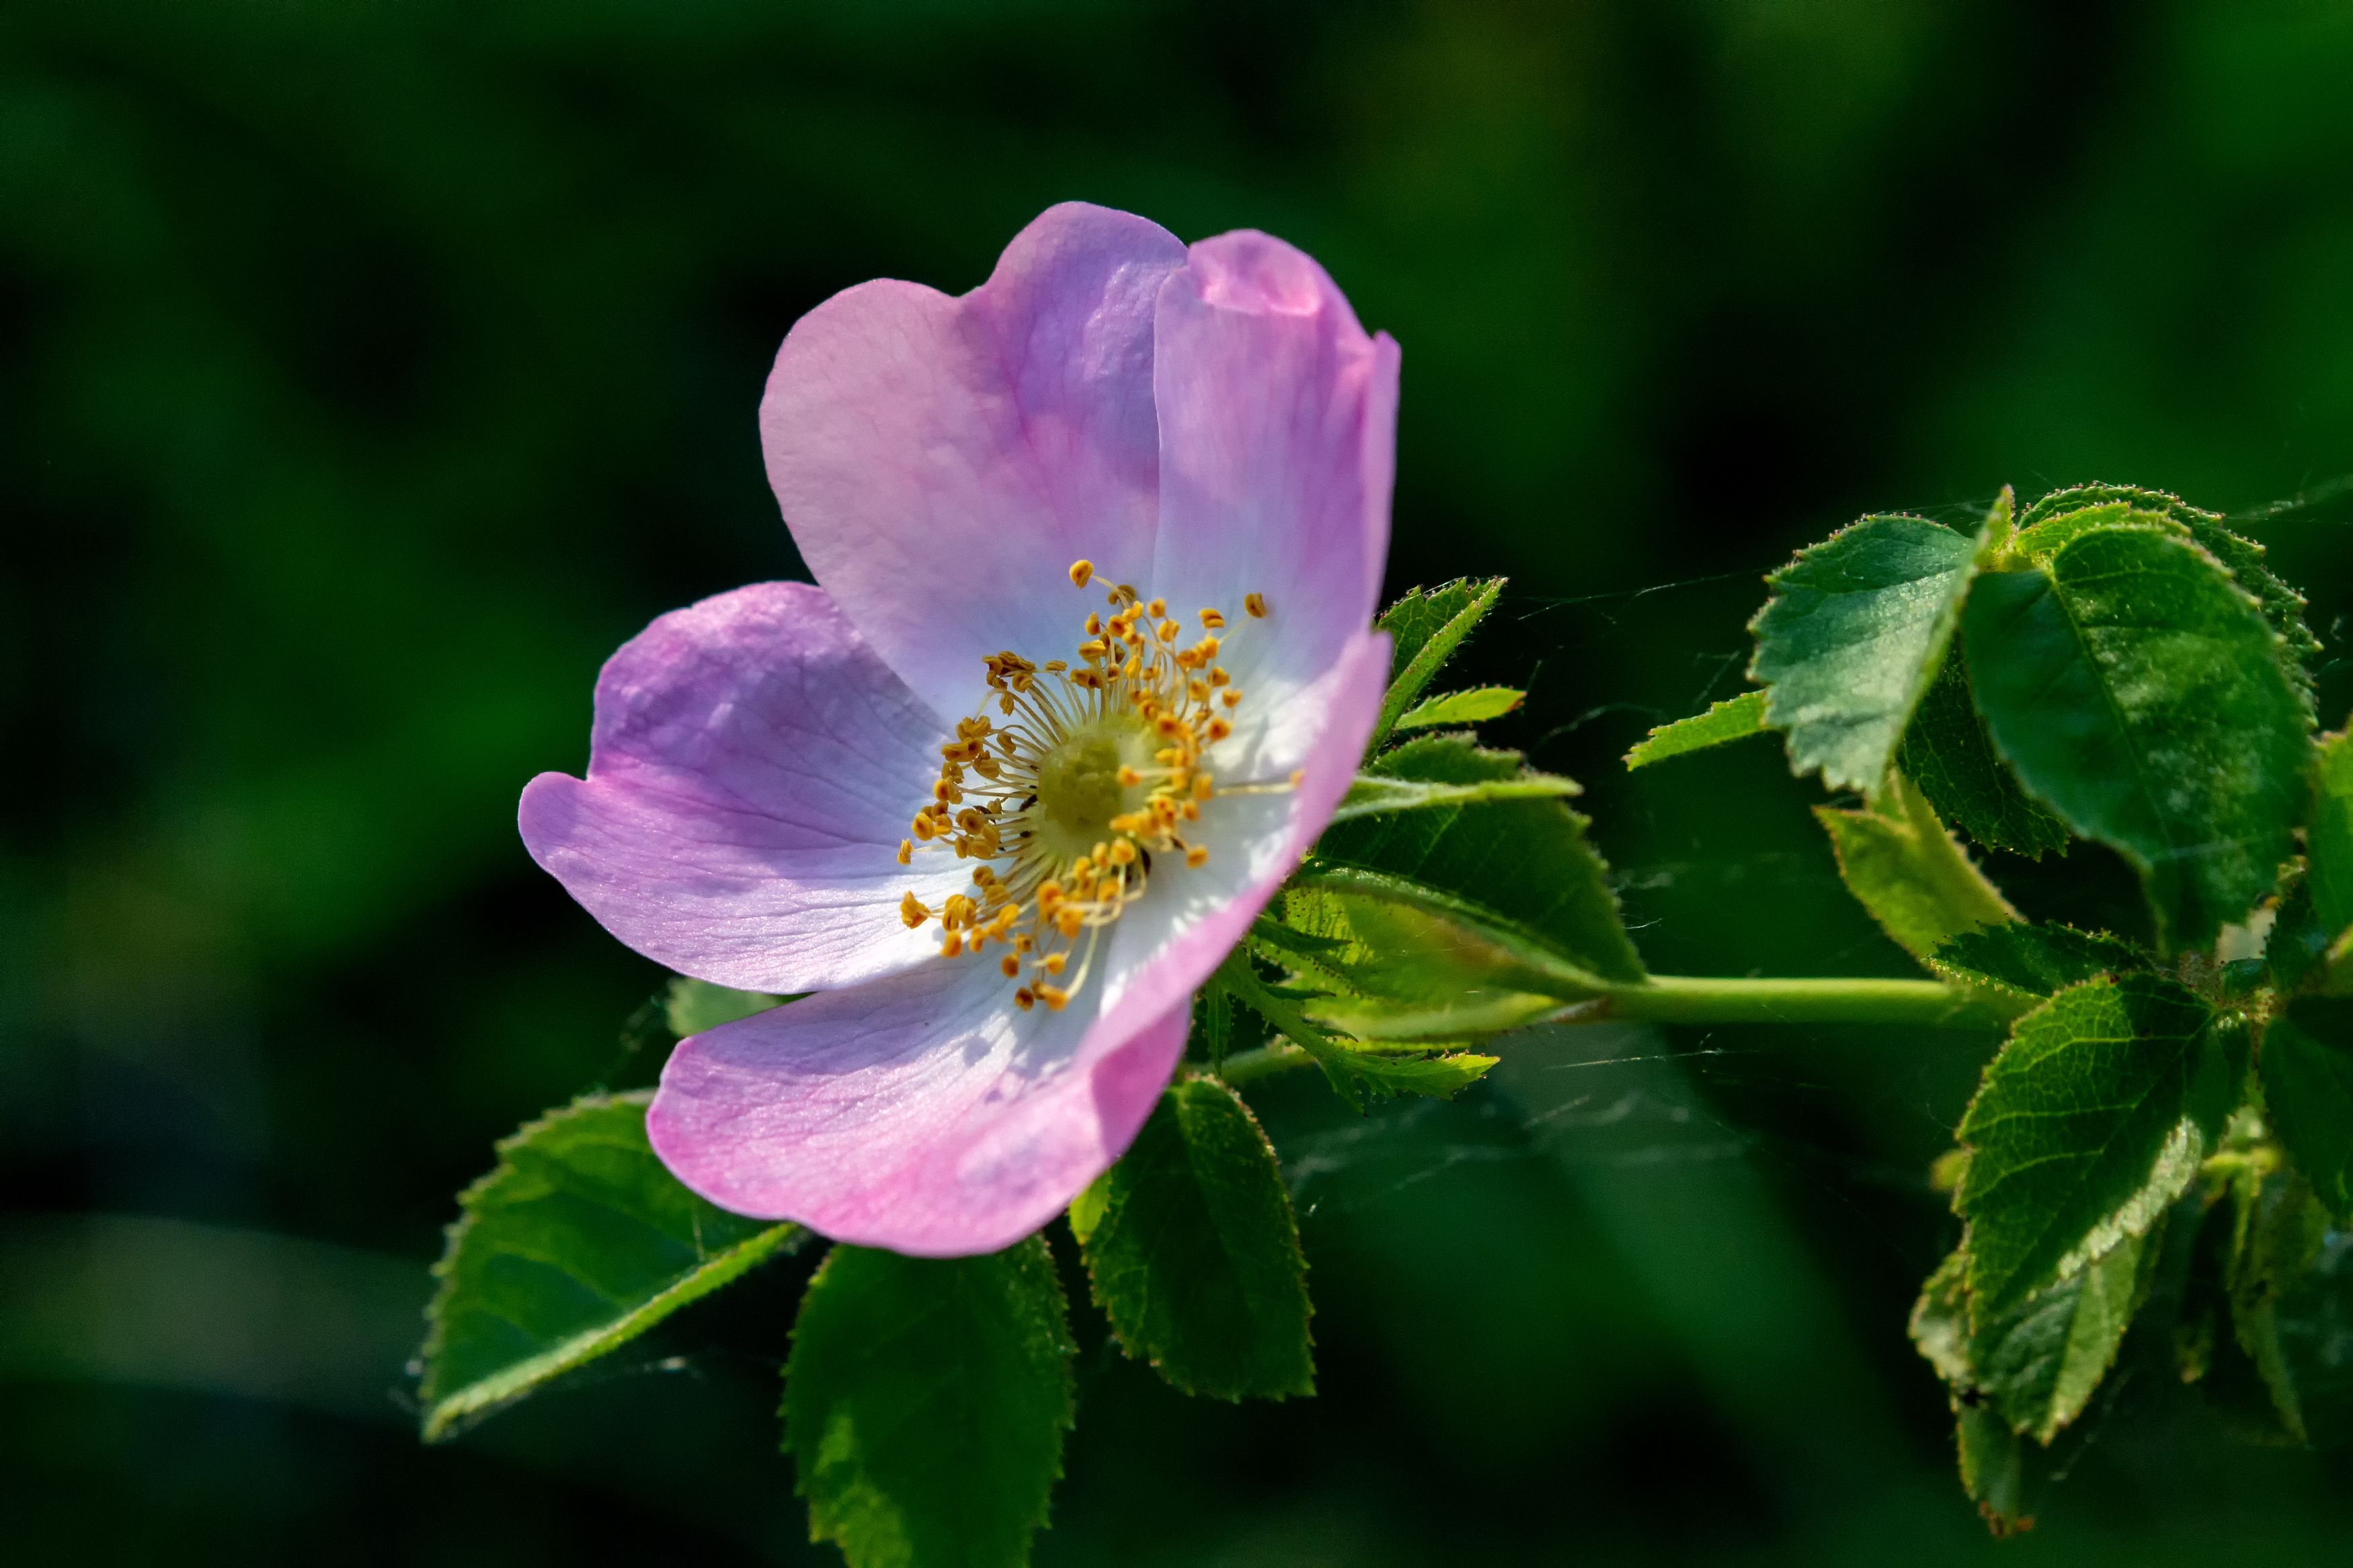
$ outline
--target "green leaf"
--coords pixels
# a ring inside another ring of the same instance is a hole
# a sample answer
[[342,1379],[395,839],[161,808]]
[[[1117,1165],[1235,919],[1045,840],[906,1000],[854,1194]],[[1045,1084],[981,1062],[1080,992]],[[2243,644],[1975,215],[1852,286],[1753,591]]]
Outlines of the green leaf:
[[2340,1218],[2353,1223],[2353,1004],[2297,998],[2285,1015],[2268,1025],[2261,1047],[2260,1065],[2266,1115],[2295,1164],[2322,1203]]
[[1404,730],[1476,723],[1500,717],[1517,710],[1526,695],[1522,690],[1502,687],[1485,687],[1447,694],[1424,700],[1398,717],[1395,728]]
[[1582,793],[1575,781],[1526,770],[1516,776],[1458,783],[1398,778],[1372,773],[1359,773],[1331,819],[1335,824],[1364,817],[1444,806],[1464,806],[1507,800],[1564,798]]
[[670,1032],[681,1039],[747,1017],[797,998],[736,990],[681,975],[670,982],[664,1001],[665,1020]]
[[1366,751],[1377,748],[1496,601],[1505,580],[1496,578],[1482,581],[1464,579],[1431,590],[1412,589],[1380,616],[1377,626],[1392,637],[1394,676]]
[[2332,948],[2342,949],[2353,935],[2353,735],[2338,733],[2322,737],[2316,754],[2314,799],[2306,827],[2308,878],[2316,914]]
[[2076,536],[2041,570],[1984,575],[1971,592],[1965,618],[1966,650],[1978,707],[2022,784],[2052,806],[2075,833],[2115,846],[2141,871],[2166,945],[2202,947],[2275,889],[2301,809],[2308,748],[2306,710],[2274,656],[2276,637],[2211,556],[2182,539],[2148,529],[2105,529]]
[[1978,843],[2039,859],[2044,853],[2064,850],[2070,839],[2063,823],[2022,791],[2010,769],[2000,758],[1971,694],[1964,651],[1957,640],[1914,715],[1900,752],[1901,770],[1920,788],[1940,817]]
[[[1978,542],[1927,519],[1897,514],[1869,516],[1810,549],[1767,580],[1774,595],[1751,625],[1757,642],[1750,676],[1767,688],[1767,722],[1785,731],[1791,767],[1799,775],[1819,770],[1828,785],[1877,794],[1914,710],[1941,666],[1974,571]],[[2006,491],[1988,527],[2008,524]]]
[[1353,1109],[1363,1112],[1368,1101],[1409,1093],[1448,1099],[1494,1066],[1498,1058],[1466,1053],[1399,1052],[1393,1047],[1337,1039],[1308,1016],[1290,996],[1277,994],[1257,975],[1248,946],[1235,950],[1217,973],[1216,984],[1261,1015],[1278,1032],[1307,1052],[1317,1062],[1335,1093]]
[[1986,879],[1939,821],[1922,795],[1899,773],[1892,773],[1892,788],[1878,804],[1856,810],[1817,805],[1814,812],[1831,837],[1842,880],[1889,935],[1925,964],[1944,943],[1965,932],[2018,919],[2017,912]]
[[672,1177],[651,1151],[643,1128],[649,1093],[585,1099],[525,1126],[498,1145],[499,1166],[460,1194],[461,1218],[450,1229],[430,1307],[420,1389],[424,1437],[434,1442],[630,1341],[678,1310],[804,1239],[800,1228],[737,1216],[703,1201]]
[[[1644,973],[1620,922],[1604,864],[1584,837],[1588,821],[1553,798],[1495,800],[1404,812],[1339,823],[1327,830],[1315,850],[1311,870],[1351,868],[1419,885],[1478,914],[1484,929],[1511,931],[1550,950],[1558,963],[1612,983],[1639,983]],[[1440,735],[1411,740],[1378,759],[1367,772],[1415,783],[1465,785],[1524,778],[1519,753],[1477,748],[1462,737]]]
[[837,1245],[808,1287],[793,1333],[783,1401],[786,1449],[796,1457],[799,1492],[809,1500],[811,1540],[838,1542],[853,1568],[1011,1568],[1028,1562],[1032,1533],[1043,1523],[1074,1412],[1071,1342],[1063,1292],[1042,1236],[995,1255],[951,1259],[912,1258],[880,1250]]
[[1926,1281],[1912,1312],[1908,1327],[1915,1347],[1956,1394],[1970,1393],[1976,1387],[1976,1374],[1970,1355],[1970,1333],[1967,1289],[1968,1258],[1965,1248],[1949,1254]]
[[1765,731],[1767,692],[1757,689],[1713,704],[1706,711],[1651,729],[1645,739],[1628,752],[1624,762],[1630,771]]
[[2012,998],[2048,997],[2070,986],[2098,977],[2154,970],[2154,960],[2129,942],[2106,935],[2082,931],[2065,925],[2013,921],[1957,935],[1938,947],[1928,960],[1929,969],[1947,981]]
[[1989,1405],[1963,1405],[1957,1412],[1957,1440],[1961,1479],[1991,1532],[1998,1538],[2031,1530],[2035,1521],[2023,1511],[2023,1450],[2018,1436]]
[[2297,1444],[2309,1440],[2297,1368],[2291,1360],[2288,1337],[2283,1334],[2282,1304],[2319,1256],[2328,1232],[2327,1215],[2295,1171],[2242,1166],[2232,1179],[2233,1228],[2226,1281],[2233,1338],[2262,1384],[2284,1436]]
[[2243,1020],[2217,1017],[2197,995],[2169,978],[2144,973],[2096,979],[2061,992],[2017,1023],[2012,1037],[1989,1067],[1958,1131],[1971,1153],[1955,1205],[1968,1222],[1972,1314],[1980,1328],[2047,1284],[2064,1278],[2127,1238],[2143,1235],[2189,1184],[2235,1100],[2246,1060]]
[[1102,1211],[1082,1241],[1094,1296],[1128,1354],[1146,1361],[1181,1392],[1227,1398],[1279,1398],[1314,1392],[1304,1261],[1275,1153],[1252,1114],[1230,1088],[1211,1079],[1190,1079],[1170,1087],[1129,1150],[1108,1173]]
[[1413,1096],[1449,1100],[1481,1079],[1500,1061],[1498,1058],[1468,1051],[1434,1052],[1399,1055],[1355,1049],[1341,1061],[1339,1068],[1356,1082],[1360,1101]]
[[2308,1440],[2324,1448],[2353,1448],[2353,1231],[2341,1227],[2327,1233],[2301,1271],[2284,1282],[2270,1310],[2270,1329],[2278,1347],[2279,1362],[2293,1383],[2301,1424]]
[[2046,1446],[2080,1415],[2112,1363],[2145,1294],[2160,1249],[2153,1236],[2127,1236],[2073,1273],[2028,1296],[2016,1307],[1982,1325],[1971,1352],[1985,1390],[2011,1428]]

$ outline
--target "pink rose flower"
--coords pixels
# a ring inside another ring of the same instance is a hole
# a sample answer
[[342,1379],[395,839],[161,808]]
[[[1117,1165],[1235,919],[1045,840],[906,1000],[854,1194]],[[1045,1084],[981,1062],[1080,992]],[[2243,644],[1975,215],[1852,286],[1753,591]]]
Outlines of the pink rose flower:
[[613,656],[598,678],[587,777],[543,773],[522,794],[519,826],[533,856],[621,942],[678,972],[734,988],[815,995],[681,1041],[668,1064],[647,1123],[654,1149],[687,1186],[733,1211],[798,1221],[832,1238],[932,1257],[992,1252],[1038,1229],[1126,1149],[1182,1056],[1193,996],[1314,841],[1352,780],[1387,684],[1388,639],[1369,628],[1385,563],[1399,356],[1393,340],[1366,334],[1322,268],[1269,236],[1239,231],[1189,247],[1140,217],[1074,203],[1050,209],[1014,239],[986,284],[959,298],[894,279],[852,287],[801,319],[783,343],[760,410],[767,471],[786,522],[818,585],[755,584],[662,616]]

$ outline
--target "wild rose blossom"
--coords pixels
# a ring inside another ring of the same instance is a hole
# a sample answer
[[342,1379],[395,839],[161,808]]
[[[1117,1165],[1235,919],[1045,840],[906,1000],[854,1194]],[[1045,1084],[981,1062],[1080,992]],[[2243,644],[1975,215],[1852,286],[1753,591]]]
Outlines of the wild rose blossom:
[[1321,267],[1281,240],[1240,231],[1190,247],[1140,217],[1074,203],[1050,209],[1014,239],[986,284],[959,298],[892,279],[850,288],[801,319],[782,345],[759,413],[769,480],[816,585],[755,584],[662,616],[613,656],[598,679],[587,777],[543,773],[523,792],[520,828],[533,856],[625,944],[682,973],[742,989],[816,995],[683,1040],[667,1065],[647,1125],[655,1150],[685,1184],[733,1211],[799,1221],[833,1238],[939,1257],[994,1251],[1037,1229],[1120,1155],[1180,1059],[1194,995],[1324,826],[1353,775],[1385,690],[1388,641],[1368,628],[1385,564],[1399,354],[1387,335],[1367,336]]

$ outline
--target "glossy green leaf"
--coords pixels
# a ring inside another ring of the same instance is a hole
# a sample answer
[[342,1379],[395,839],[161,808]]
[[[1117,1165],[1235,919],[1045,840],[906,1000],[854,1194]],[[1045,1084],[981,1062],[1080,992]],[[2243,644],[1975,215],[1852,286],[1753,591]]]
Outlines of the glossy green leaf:
[[1645,739],[1629,752],[1624,760],[1630,771],[1766,731],[1767,691],[1756,689],[1714,704],[1706,710],[1651,730]]
[[2315,912],[2332,948],[2353,936],[2353,735],[2339,733],[2323,737],[2316,753],[2314,799],[2306,827],[2308,878]]
[[1407,730],[1478,723],[1505,715],[1518,709],[1526,695],[1519,689],[1502,687],[1485,687],[1446,694],[1423,700],[1399,716],[1394,728]]
[[2266,1029],[2259,1056],[2266,1117],[2318,1199],[2341,1218],[2353,1223],[2353,1003],[2297,998],[2284,1016],[2274,1019]]
[[811,1540],[838,1542],[853,1568],[1012,1568],[1028,1562],[1032,1533],[1044,1522],[1074,1410],[1071,1343],[1063,1293],[1044,1239],[1036,1236],[1001,1253],[970,1258],[924,1259],[838,1245],[810,1283],[793,1331],[783,1400],[786,1449],[795,1456],[799,1491],[809,1502]]
[[[1774,595],[1752,624],[1757,648],[1749,673],[1767,689],[1767,721],[1785,732],[1791,768],[1799,775],[1819,770],[1828,785],[1877,794],[1911,717],[1942,663],[1973,573],[1978,542],[1936,522],[1902,514],[1866,518],[1808,550],[1767,580]],[[2006,523],[2006,504],[1995,521]]]
[[1971,1352],[1983,1389],[2013,1429],[2045,1445],[2080,1415],[2112,1364],[2144,1294],[2159,1249],[2153,1236],[2127,1236],[2069,1276],[2031,1294],[2016,1307],[1979,1327]]
[[[1559,963],[1613,983],[1638,983],[1644,972],[1623,929],[1603,862],[1586,839],[1587,820],[1554,798],[1491,801],[1398,813],[1335,824],[1317,845],[1310,869],[1353,868],[1418,885],[1477,913],[1488,928],[1511,931],[1550,951]],[[1376,761],[1367,773],[1414,783],[1468,785],[1525,777],[1518,753],[1478,748],[1461,736],[1439,735],[1410,740]]]
[[1377,625],[1392,638],[1392,679],[1367,750],[1379,746],[1495,603],[1505,582],[1504,578],[1482,580],[1464,579],[1428,590],[1415,589],[1403,595],[1381,616]]
[[1989,1067],[1958,1131],[1971,1153],[1955,1205],[1968,1218],[1972,1319],[1981,1328],[2035,1291],[2148,1228],[2191,1180],[2233,1104],[2245,1070],[2245,1026],[2236,1018],[2219,1019],[2195,994],[2162,975],[2134,974],[2097,979],[2063,991],[2018,1022],[2011,1038]]
[[1108,1172],[1099,1214],[1091,1216],[1082,1243],[1093,1292],[1126,1352],[1152,1363],[1169,1383],[1185,1393],[1234,1399],[1312,1394],[1314,1384],[1304,1258],[1273,1149],[1251,1113],[1231,1089],[1211,1079],[1190,1079],[1170,1087],[1125,1155]]
[[1882,801],[1859,810],[1818,805],[1814,812],[1830,836],[1842,880],[1892,939],[1926,964],[1943,944],[1962,933],[2018,919],[2017,914],[1945,828],[1923,797],[1898,773]]
[[527,1125],[498,1145],[499,1166],[460,1195],[461,1217],[450,1229],[428,1318],[420,1390],[424,1436],[435,1441],[630,1341],[673,1312],[800,1241],[799,1228],[736,1216],[695,1196],[667,1172],[648,1144],[644,1126],[649,1093],[585,1099]]
[[1330,820],[1336,823],[1405,811],[1473,805],[1493,802],[1528,799],[1567,798],[1580,793],[1580,787],[1572,780],[1525,770],[1514,776],[1460,783],[1402,778],[1370,773],[1358,774]]
[[2301,814],[2309,748],[2306,710],[2275,657],[2276,635],[2214,560],[2190,542],[2157,530],[2111,528],[2077,536],[2039,570],[1983,575],[1971,592],[1965,618],[1967,655],[1979,710],[2021,782],[2081,835],[2115,846],[2140,870],[2168,947],[2202,947],[2275,889]]
[[2065,925],[2013,921],[1956,935],[1938,947],[1929,958],[1929,966],[1941,979],[2012,998],[2047,997],[2073,985],[2098,977],[2154,970],[2154,959],[2131,943],[2105,934],[2085,932]]
[[2008,764],[2000,758],[1971,694],[1963,648],[1956,638],[1938,674],[1915,711],[1899,755],[1902,771],[1918,786],[1940,817],[1978,843],[2037,858],[2049,852],[2063,851],[2070,839],[2063,823],[2022,790]]

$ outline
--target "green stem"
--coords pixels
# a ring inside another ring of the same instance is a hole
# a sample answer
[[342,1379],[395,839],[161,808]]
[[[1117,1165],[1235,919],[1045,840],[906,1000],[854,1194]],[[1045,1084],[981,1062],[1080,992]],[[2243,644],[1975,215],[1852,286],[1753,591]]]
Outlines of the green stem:
[[[1599,997],[1569,1006],[1557,1021],[1567,1024],[1631,1021],[1679,1024],[1876,1024],[1919,1026],[1999,1026],[2033,1005],[2009,1002],[1930,980],[1843,978],[1751,978],[1651,975],[1645,984],[1613,988]],[[1287,1040],[1228,1056],[1218,1074],[1229,1083],[1242,1083],[1310,1064],[1323,1051],[1346,1050],[1311,1024],[1295,1007],[1269,991],[1239,952],[1218,973],[1215,983],[1267,1019]]]

